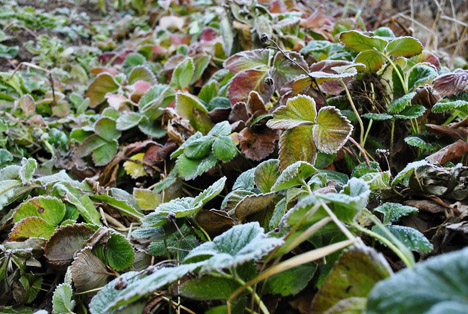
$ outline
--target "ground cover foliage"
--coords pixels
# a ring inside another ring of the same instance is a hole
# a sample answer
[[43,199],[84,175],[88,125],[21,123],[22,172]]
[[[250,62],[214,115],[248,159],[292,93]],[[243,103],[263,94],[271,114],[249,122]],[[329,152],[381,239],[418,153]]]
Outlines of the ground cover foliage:
[[[291,1],[138,1],[88,1],[78,6],[73,1],[60,3],[1,1],[0,24],[0,302],[0,313],[411,313],[467,313],[467,257],[468,169],[466,161],[468,128],[468,70],[463,55],[467,26],[453,17],[452,31],[460,36],[442,52],[413,36],[406,24],[381,9],[378,19],[354,2],[319,4]],[[441,6],[437,18],[446,16]]]

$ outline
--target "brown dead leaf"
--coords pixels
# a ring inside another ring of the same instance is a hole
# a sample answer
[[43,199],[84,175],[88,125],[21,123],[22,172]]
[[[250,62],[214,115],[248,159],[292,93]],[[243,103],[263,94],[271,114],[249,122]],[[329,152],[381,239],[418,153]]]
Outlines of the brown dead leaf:
[[426,156],[426,160],[432,163],[437,164],[444,164],[454,159],[461,157],[467,153],[468,153],[468,143],[463,140],[459,140],[454,143],[443,148],[427,157]]
[[436,92],[438,92],[441,97],[453,96],[464,90],[468,89],[468,70],[457,69],[454,72],[443,75],[437,78],[433,82],[433,87]]
[[240,147],[246,158],[259,161],[265,158],[273,152],[276,146],[275,143],[279,138],[279,134],[278,130],[274,130],[266,128],[259,132],[253,132],[248,128],[244,128],[239,134],[239,141]]

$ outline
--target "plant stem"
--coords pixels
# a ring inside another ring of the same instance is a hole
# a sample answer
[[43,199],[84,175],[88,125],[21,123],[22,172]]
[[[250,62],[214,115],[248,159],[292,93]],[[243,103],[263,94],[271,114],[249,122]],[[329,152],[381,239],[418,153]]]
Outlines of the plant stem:
[[404,262],[407,267],[411,267],[412,266],[411,262],[407,260],[406,256],[394,245],[388,240],[384,237],[355,223],[353,226],[360,231],[369,235],[372,237],[377,239],[383,243],[392,250],[395,254],[399,256],[402,261]]
[[390,232],[385,227],[377,218],[377,217],[367,210],[363,210],[363,214],[376,225],[380,228],[387,238],[388,238],[398,247],[398,251],[406,258],[402,259],[403,260],[407,266],[412,267],[415,263],[413,254],[409,251],[407,247]]
[[303,178],[301,178],[300,181],[307,190],[309,194],[312,194],[312,192],[309,185],[307,184]]
[[360,143],[361,147],[363,146],[364,142],[364,134],[365,128],[364,130],[364,125],[360,116],[357,110],[353,101],[350,93],[349,90],[343,80],[344,79],[340,79],[339,81],[344,88],[347,96],[348,101],[349,101],[359,123],[361,131],[360,134]]
[[395,118],[392,118],[391,133],[391,138],[390,149],[390,153],[394,152],[393,151],[394,134],[394,132],[396,120]]
[[363,148],[364,147],[367,140],[368,135],[370,131],[371,127],[373,123],[373,119],[370,119],[367,129],[364,136],[364,141],[363,146],[364,144]]
[[358,144],[354,139],[355,138],[349,137],[349,139],[360,151],[363,156],[364,159],[368,168],[371,168],[370,163],[370,162],[365,151],[362,146]]
[[406,83],[403,77],[393,61],[392,61],[390,57],[385,54],[379,52],[380,56],[381,55],[389,62],[396,72],[398,77],[399,77],[401,83],[403,87],[405,95],[406,94],[408,94],[408,87],[407,89]]

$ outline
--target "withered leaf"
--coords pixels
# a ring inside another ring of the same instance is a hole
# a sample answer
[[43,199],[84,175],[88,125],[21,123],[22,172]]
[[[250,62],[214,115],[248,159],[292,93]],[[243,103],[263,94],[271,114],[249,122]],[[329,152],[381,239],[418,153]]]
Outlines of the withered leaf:
[[426,156],[426,160],[432,163],[437,164],[444,164],[454,159],[461,157],[467,153],[468,153],[468,143],[463,140],[457,140],[456,142],[445,147],[427,157]]
[[58,268],[66,267],[70,263],[73,261],[74,255],[77,251],[81,250],[86,240],[94,234],[94,230],[87,226],[82,224],[77,224],[73,225],[68,225],[60,228],[55,232],[47,243],[44,249],[44,255],[48,263]]
[[458,69],[451,73],[445,74],[437,78],[433,82],[433,87],[436,92],[438,92],[441,97],[453,96],[464,90],[468,88],[468,70]]
[[279,137],[279,131],[266,128],[257,133],[252,132],[249,128],[244,128],[239,134],[239,143],[241,150],[244,154],[246,158],[254,160],[261,160],[265,158],[273,152],[276,146],[275,144]]
[[105,285],[110,274],[107,272],[106,265],[97,257],[92,253],[91,248],[87,247],[78,253],[77,257],[76,257],[71,266],[71,269],[74,286],[77,292],[81,292],[101,287]]

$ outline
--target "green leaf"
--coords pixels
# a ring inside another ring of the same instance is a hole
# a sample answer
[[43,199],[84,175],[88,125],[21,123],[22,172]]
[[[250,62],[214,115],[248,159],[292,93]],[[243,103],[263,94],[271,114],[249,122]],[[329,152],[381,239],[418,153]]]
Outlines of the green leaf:
[[23,158],[21,162],[21,168],[19,172],[19,176],[23,184],[25,184],[31,181],[34,173],[37,167],[37,163],[35,159],[31,158],[27,159]]
[[207,135],[218,136],[218,137],[223,136],[227,136],[231,134],[231,127],[228,121],[224,121],[219,123],[218,123],[211,129]]
[[438,76],[437,70],[431,64],[431,66],[423,64],[417,64],[409,70],[408,79],[408,89],[413,90],[417,87],[429,83],[433,79]]
[[121,131],[130,129],[138,125],[139,123],[143,118],[144,117],[140,114],[135,112],[128,112],[130,113],[125,113],[117,119],[116,124],[116,130],[120,130]]
[[303,184],[305,179],[311,176],[318,171],[314,166],[307,162],[303,161],[297,161],[289,166],[283,171],[281,173],[275,183],[270,190],[277,191],[290,188],[296,186]]
[[58,199],[54,197],[44,196],[39,196],[29,200],[26,202],[22,203],[14,215],[14,222],[17,222],[27,217],[39,217],[43,219],[50,224],[54,226],[58,225],[63,219],[65,215],[65,206],[63,202]]
[[400,113],[402,111],[410,104],[412,99],[415,95],[416,94],[415,92],[411,92],[411,93],[405,95],[393,101],[389,104],[387,109],[389,113],[394,114]]
[[108,142],[104,145],[101,146],[92,152],[93,162],[94,162],[96,166],[104,166],[108,164],[113,158],[117,152],[118,148],[118,142],[115,140],[111,142]]
[[[413,313],[417,314],[422,313],[464,313],[468,307],[468,302],[466,298],[468,294],[468,266],[466,263],[468,256],[468,249],[465,249],[441,255],[422,262],[417,264],[413,267],[402,270],[393,276],[377,284],[369,294],[366,312],[371,314],[378,313],[387,313],[391,314],[402,313]],[[448,309],[456,309],[452,312]]]
[[431,164],[425,160],[419,160],[421,161],[412,162],[407,164],[405,168],[398,173],[395,177],[392,182],[392,186],[395,186],[404,179],[411,175],[414,171],[416,169],[422,166],[432,165]]
[[189,141],[185,146],[184,154],[189,158],[192,159],[200,159],[206,156],[210,153],[212,145],[215,139],[216,138],[214,138],[210,136],[205,136]]
[[119,138],[121,134],[121,133],[116,127],[116,121],[112,119],[107,117],[104,117],[100,119],[94,124],[94,129],[95,133],[107,141],[113,141]]
[[78,156],[82,158],[90,154],[97,149],[103,146],[105,146],[109,142],[99,136],[95,134],[92,135],[86,138],[80,146],[77,152]]
[[417,136],[409,136],[404,139],[404,140],[407,144],[412,146],[417,147],[421,149],[430,151],[435,150],[439,148],[439,145],[435,143],[431,143],[427,142],[421,138]]
[[268,70],[270,61],[274,53],[273,49],[255,49],[257,50],[243,51],[235,54],[226,60],[225,60],[223,64],[224,68],[228,69],[232,72],[237,73],[243,70],[254,69],[264,70]]
[[61,183],[57,183],[53,188],[57,190],[63,195],[65,200],[74,205],[78,210],[86,222],[101,226],[100,220],[101,216],[91,200],[88,195],[83,195],[79,190],[72,187],[68,184]]
[[139,209],[137,208],[136,204],[130,204],[130,202],[120,198],[118,200],[114,192],[112,197],[109,194],[103,193],[104,194],[94,195],[92,197],[93,200],[102,202],[109,206],[115,210],[119,211],[123,216],[135,217],[135,216],[139,217],[143,217],[143,215]]
[[[429,241],[422,233],[415,229],[411,227],[402,226],[396,225],[391,225],[389,224],[384,227],[393,234],[395,238],[402,242],[405,246],[411,250],[416,251],[423,253],[430,253],[433,249],[433,245]],[[386,237],[386,233],[378,226],[373,226],[372,229],[373,231],[392,242],[392,239]]]
[[208,115],[208,112],[205,106],[202,104],[195,98],[192,95],[178,92],[176,96],[176,109],[179,114],[184,118],[189,120],[190,124],[198,131],[205,135],[209,132],[213,125]]
[[398,114],[395,115],[395,118],[400,119],[415,119],[423,115],[426,110],[425,106],[419,105],[412,105],[414,106],[409,106],[407,107],[402,111]]
[[421,53],[423,48],[422,44],[416,39],[412,37],[408,37],[399,37],[389,42],[386,48],[386,53],[398,57],[411,57],[417,55]]
[[146,62],[146,59],[142,54],[133,52],[127,55],[122,65],[123,65],[123,67],[127,69],[142,65]]
[[55,226],[50,224],[43,219],[39,217],[26,217],[16,223],[12,229],[9,235],[9,241],[22,241],[29,238],[36,237],[47,239],[49,239],[55,231]]
[[208,66],[212,56],[203,54],[199,54],[194,56],[193,60],[195,68],[194,71],[190,84],[193,84],[200,80],[204,72]]
[[365,64],[367,72],[374,72],[380,69],[382,66],[386,61],[385,57],[380,54],[379,52],[372,50],[366,50],[368,51],[363,51],[358,54],[353,62]]
[[382,113],[383,114],[371,113],[367,113],[362,115],[361,116],[365,118],[374,120],[378,121],[382,121],[392,119],[393,117],[393,116],[388,114]]
[[3,148],[0,148],[0,165],[3,165],[13,160],[13,155],[7,150]]
[[291,129],[301,125],[308,124],[314,124],[316,117],[316,107],[315,100],[311,97],[304,95],[300,95],[289,99],[288,100],[285,106],[281,106],[273,112],[274,118],[269,120],[267,123],[267,126],[274,129]]
[[387,202],[381,205],[373,210],[383,214],[383,224],[392,223],[398,221],[402,217],[412,214],[419,212],[417,208],[396,203]]
[[209,156],[203,159],[199,160],[193,160],[188,158],[184,155],[181,155],[177,160],[178,174],[186,180],[192,180],[207,171],[213,167],[217,165],[217,158],[213,155],[210,154]]
[[279,155],[280,165],[280,169],[283,170],[292,164],[298,161],[305,161],[313,165],[317,156],[317,149],[313,140],[313,125],[304,125],[283,132],[280,137],[279,146],[280,150]]
[[146,121],[142,120],[138,125],[139,130],[148,136],[152,138],[160,139],[161,138],[167,135],[167,131],[160,125],[156,122],[156,123],[152,121]]
[[[172,200],[168,202],[160,204],[155,210],[155,213],[167,216],[167,215],[171,213],[175,214],[177,218],[185,217],[190,215],[194,215],[210,200],[217,196],[221,192],[224,187],[226,180],[225,176],[214,183],[209,187],[202,192],[195,198],[187,197],[180,198]],[[147,218],[145,224],[148,224]]]
[[341,300],[351,297],[367,297],[376,283],[391,276],[392,270],[383,256],[372,248],[362,245],[355,245],[344,251],[340,258],[326,278],[320,290],[313,299],[312,308],[319,313],[324,313]]
[[390,28],[386,27],[379,27],[378,29],[374,31],[374,35],[377,36],[390,38],[394,38],[395,36],[393,32]]
[[207,276],[204,276],[200,278],[196,278],[185,282],[180,288],[180,293],[184,296],[191,299],[198,300],[227,300],[232,293],[238,288],[241,287],[239,283],[233,279]]
[[155,84],[156,83],[156,79],[154,75],[148,67],[143,65],[141,65],[133,67],[128,76],[128,85],[132,85],[138,81],[141,80],[141,81],[145,81],[151,84]]
[[344,117],[337,108],[329,106],[321,108],[318,114],[316,124],[313,128],[313,139],[317,148],[321,151],[327,153],[335,153],[345,144],[353,129],[353,127],[349,120]]
[[227,179],[226,177],[222,177],[201,193],[194,199],[194,203],[200,205],[204,205],[209,201],[218,195],[223,189],[225,185]]
[[145,93],[141,98],[138,105],[141,113],[144,113],[150,120],[154,120],[158,118],[162,115],[164,111],[160,110],[165,108],[173,101],[175,92],[173,88],[168,85],[162,84],[158,84],[148,89]]
[[194,68],[195,70],[193,59],[189,57],[187,57],[182,61],[180,62],[174,70],[173,73],[171,82],[171,86],[172,86],[179,89],[183,89],[189,85],[191,81],[194,74]]
[[133,263],[134,259],[134,252],[132,247],[128,240],[123,236],[114,232],[109,239],[106,244],[106,256],[110,267],[117,271],[120,271],[130,267]]
[[[289,211],[285,219],[290,226],[294,226],[316,205],[321,201],[326,202],[335,215],[343,222],[348,223],[352,223],[354,219],[367,204],[371,192],[367,183],[363,180],[359,178],[351,178],[340,193],[314,194],[307,196],[299,201],[294,208]],[[304,226],[312,225],[314,223],[325,217],[329,216],[323,208],[319,208],[317,212],[304,223]]]
[[219,89],[218,85],[216,81],[212,80],[204,85],[200,91],[198,95],[199,99],[205,103],[208,104],[214,98],[218,96]]
[[94,108],[105,100],[105,95],[115,91],[119,88],[119,84],[115,81],[114,77],[106,73],[102,73],[96,77],[96,78],[91,84],[88,89],[86,93],[86,97],[90,98],[90,102],[89,107]]
[[266,281],[264,288],[264,293],[269,294],[279,294],[283,296],[293,295],[297,294],[305,288],[314,275],[317,269],[317,264],[313,263],[304,264],[282,272],[271,277]]
[[254,189],[255,183],[254,175],[255,169],[253,168],[248,170],[247,170],[240,174],[237,178],[233,186],[232,190],[242,190],[251,191]]
[[437,113],[441,113],[447,111],[451,111],[456,109],[460,110],[464,112],[468,112],[468,101],[460,100],[441,99],[431,108],[432,112]]
[[255,169],[254,177],[255,183],[262,193],[267,193],[271,191],[273,186],[277,180],[280,175],[279,160],[275,159],[270,159],[259,164]]
[[212,147],[213,153],[218,159],[224,162],[227,162],[234,158],[237,153],[236,145],[233,139],[229,136],[222,136],[217,138],[214,142]]
[[[187,274],[194,271],[201,266],[201,263],[194,263],[171,267],[164,267],[153,271],[150,275],[146,276],[137,272],[128,272],[110,282],[106,285],[94,296],[89,305],[92,314],[110,313],[114,313],[114,310],[121,306],[133,303],[149,294],[154,292],[168,284],[173,282],[183,277]],[[125,283],[126,287],[122,289],[115,289],[119,282]]]
[[53,313],[58,314],[71,313],[75,307],[76,303],[73,299],[73,291],[71,285],[66,283],[59,284],[55,289],[52,300],[53,306]]
[[348,47],[352,49],[360,52],[368,50],[374,50],[374,47],[378,51],[382,52],[387,44],[387,41],[383,39],[375,37],[371,37],[363,34],[360,32],[352,30],[350,31],[344,32],[340,34],[340,41]]
[[283,240],[267,236],[257,222],[253,222],[235,226],[222,234],[214,238],[212,242],[205,242],[191,251],[186,257],[184,262],[190,262],[196,260],[204,259],[202,270],[223,269],[228,269],[243,264],[248,261],[259,259],[269,252],[283,243]]

